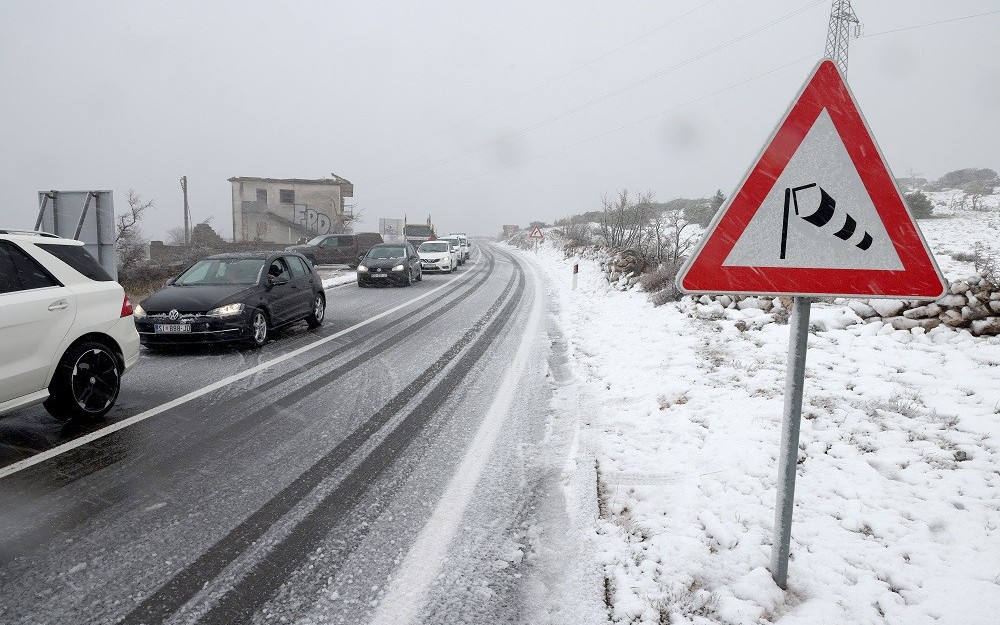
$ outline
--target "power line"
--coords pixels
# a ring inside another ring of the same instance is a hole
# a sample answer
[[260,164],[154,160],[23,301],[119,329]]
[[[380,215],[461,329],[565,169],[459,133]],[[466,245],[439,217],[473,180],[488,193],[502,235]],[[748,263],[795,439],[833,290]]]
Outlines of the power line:
[[369,186],[377,186],[396,179],[422,172],[442,164],[457,160],[537,129],[581,111],[601,102],[626,92],[675,70],[695,62],[802,13],[822,3],[825,0],[819,0],[794,11],[688,59],[573,108],[534,124],[506,134],[497,139],[486,142],[465,150],[368,183]]
[[413,141],[393,150],[382,153],[374,157],[361,161],[362,164],[371,162],[387,156],[395,155],[416,145],[420,145],[488,115],[560,81],[654,34],[709,5],[717,0],[708,0],[700,5],[663,23],[649,31],[589,60],[582,64],[547,81],[529,89],[497,105],[436,132],[421,139]]
[[911,30],[948,23],[996,14],[1000,13],[1000,10],[995,10],[982,13],[928,23],[901,28],[873,33],[863,34],[858,38],[867,38],[887,34]]
[[376,205],[401,200],[455,186],[565,151],[638,125],[653,119],[716,96],[807,60],[817,60],[823,57],[822,53],[814,52],[777,67],[709,93],[614,128],[516,162],[447,183],[379,201],[367,202]]

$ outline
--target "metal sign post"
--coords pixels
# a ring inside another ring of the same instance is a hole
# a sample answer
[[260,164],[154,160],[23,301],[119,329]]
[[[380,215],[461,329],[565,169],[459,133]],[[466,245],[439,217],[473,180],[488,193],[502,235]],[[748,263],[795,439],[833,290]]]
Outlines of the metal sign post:
[[790,332],[780,450],[774,530],[771,559],[772,578],[780,588],[787,589],[787,570],[794,501],[794,494],[804,381],[811,299],[806,297],[794,297],[790,322]]

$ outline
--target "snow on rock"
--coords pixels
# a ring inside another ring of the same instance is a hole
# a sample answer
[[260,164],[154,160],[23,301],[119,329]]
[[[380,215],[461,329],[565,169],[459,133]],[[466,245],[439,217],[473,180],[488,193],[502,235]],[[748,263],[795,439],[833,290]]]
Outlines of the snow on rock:
[[[580,262],[579,290],[571,291],[565,278],[572,263],[546,241],[538,253],[523,256],[549,272],[551,291],[559,301],[557,319],[566,336],[577,395],[588,398],[568,471],[594,471],[597,514],[579,544],[592,546],[606,580],[592,591],[605,598],[613,623],[762,623],[993,624],[1000,609],[1000,472],[1000,337],[988,336],[975,320],[958,329],[946,321],[955,310],[941,301],[936,326],[904,327],[924,320],[902,314],[928,302],[901,302],[882,308],[892,322],[870,317],[850,301],[814,304],[803,401],[788,592],[775,586],[768,571],[773,529],[777,465],[789,330],[775,310],[788,311],[787,299],[769,313],[754,307],[737,308],[738,297],[713,298],[705,305],[692,298],[654,308],[646,293],[616,291],[597,262]],[[970,284],[979,302],[997,300]],[[863,303],[876,311],[885,299]],[[751,322],[766,317],[772,321],[758,326]]]
[[893,317],[901,314],[905,306],[903,301],[896,299],[872,299],[867,304],[878,313],[881,317]]

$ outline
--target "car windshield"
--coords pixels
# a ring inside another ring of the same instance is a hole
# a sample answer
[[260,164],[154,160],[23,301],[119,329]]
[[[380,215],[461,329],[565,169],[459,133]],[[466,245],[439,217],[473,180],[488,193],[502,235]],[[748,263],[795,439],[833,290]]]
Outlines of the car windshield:
[[460,247],[460,242],[458,239],[452,238],[445,238],[447,239],[443,239],[443,240],[448,242],[454,247]]
[[197,262],[178,277],[172,284],[181,286],[216,285],[245,285],[254,284],[259,281],[260,274],[265,262],[264,258],[247,259],[225,258],[205,259]]
[[448,242],[425,242],[420,244],[418,251],[427,252],[448,252],[450,247]]
[[310,240],[305,244],[314,246],[319,245],[326,237],[327,239],[326,235],[321,235]]
[[405,256],[404,251],[402,247],[374,247],[367,253],[367,258],[372,259],[379,259],[400,258]]

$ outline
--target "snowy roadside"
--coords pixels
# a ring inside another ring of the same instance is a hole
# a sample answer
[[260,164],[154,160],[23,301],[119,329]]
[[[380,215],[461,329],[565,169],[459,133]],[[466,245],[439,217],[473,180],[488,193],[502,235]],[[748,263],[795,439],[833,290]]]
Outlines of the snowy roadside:
[[[788,592],[778,589],[768,571],[789,326],[752,320],[760,311],[731,311],[713,320],[688,315],[691,304],[652,306],[645,293],[612,291],[594,262],[580,261],[579,290],[569,290],[573,262],[547,244],[534,255],[555,284],[574,379],[557,393],[553,405],[578,396],[579,443],[567,471],[597,471],[598,517],[580,538],[594,547],[606,579],[605,594],[614,623],[673,623],[994,623],[1000,606],[1000,342],[941,327],[927,332],[893,330],[879,322],[846,326],[847,306],[813,305],[817,329],[810,334]],[[943,263],[948,278],[965,266]]]
[[358,279],[355,270],[339,269],[328,269],[324,268],[318,270],[322,280],[323,288],[325,289],[353,283]]

